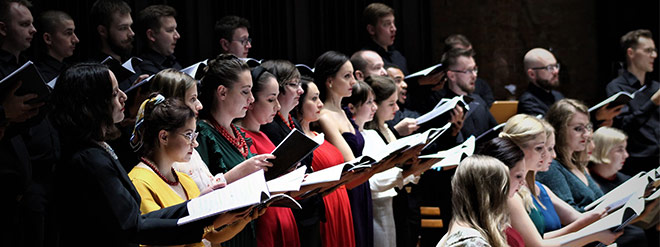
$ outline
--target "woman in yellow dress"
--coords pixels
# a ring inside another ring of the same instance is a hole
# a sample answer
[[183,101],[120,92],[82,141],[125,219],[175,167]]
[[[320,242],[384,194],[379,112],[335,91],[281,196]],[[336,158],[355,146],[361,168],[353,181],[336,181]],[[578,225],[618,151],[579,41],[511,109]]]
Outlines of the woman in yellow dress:
[[[175,162],[187,162],[191,159],[194,149],[198,144],[196,140],[197,135],[195,114],[192,109],[180,100],[175,98],[165,99],[163,95],[158,94],[146,100],[140,108],[134,133],[139,153],[141,162],[133,168],[128,175],[141,197],[140,212],[144,214],[186,201],[199,196],[200,192],[195,182],[188,175],[174,170],[173,166]],[[230,239],[252,220],[252,216],[239,219],[233,224],[220,231],[213,231],[204,236],[208,243],[220,243]],[[200,242],[189,246],[204,246],[204,243]]]

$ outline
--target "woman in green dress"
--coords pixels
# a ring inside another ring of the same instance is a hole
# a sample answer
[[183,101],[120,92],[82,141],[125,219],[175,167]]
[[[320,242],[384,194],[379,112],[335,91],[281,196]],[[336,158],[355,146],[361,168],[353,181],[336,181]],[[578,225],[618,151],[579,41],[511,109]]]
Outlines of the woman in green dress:
[[[200,120],[197,124],[197,130],[199,131],[197,152],[208,166],[212,174],[223,173],[228,184],[261,169],[267,170],[273,164],[265,160],[275,158],[271,154],[255,155],[249,152],[249,147],[251,140],[245,138],[245,133],[232,123],[235,119],[244,117],[249,106],[254,100],[251,91],[252,81],[249,67],[244,62],[232,55],[222,54],[208,62],[208,66],[205,70],[205,74],[201,81],[201,89],[200,100],[205,107],[199,113]],[[244,230],[222,246],[256,246],[256,237],[253,222],[246,226]]]

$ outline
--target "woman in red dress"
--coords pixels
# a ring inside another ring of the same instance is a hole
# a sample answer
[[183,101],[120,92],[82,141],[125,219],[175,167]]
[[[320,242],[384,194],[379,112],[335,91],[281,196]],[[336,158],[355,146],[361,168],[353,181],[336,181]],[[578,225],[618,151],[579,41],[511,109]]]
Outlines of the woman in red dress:
[[[279,86],[275,77],[259,65],[251,70],[253,85],[251,90],[255,100],[249,107],[245,117],[237,124],[242,127],[245,132],[247,137],[252,139],[253,144],[250,148],[252,153],[259,154],[271,153],[276,147],[265,134],[259,130],[260,126],[267,123],[272,122],[280,107],[278,100],[279,90]],[[291,209],[280,207],[269,207],[263,215],[257,220],[257,245],[273,247],[276,246],[299,247],[300,244],[296,222]]]
[[[321,237],[323,246],[355,246],[355,238],[353,228],[351,209],[345,186],[340,186],[339,188],[323,197],[325,208],[326,221],[321,223]],[[316,85],[309,79],[302,78],[301,85],[304,91],[300,98],[300,102],[294,110],[297,119],[300,119],[301,129],[306,135],[313,138],[319,134],[310,130],[310,123],[318,121],[320,117],[320,111],[324,107],[319,97],[319,91]],[[340,151],[328,141],[324,141],[313,153],[312,168],[317,171],[343,163],[344,159]]]

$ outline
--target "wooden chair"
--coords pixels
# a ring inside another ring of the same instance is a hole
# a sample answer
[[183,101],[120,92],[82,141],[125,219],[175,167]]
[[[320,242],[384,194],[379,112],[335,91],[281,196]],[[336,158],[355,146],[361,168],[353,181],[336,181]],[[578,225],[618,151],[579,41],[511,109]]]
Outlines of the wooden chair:
[[490,109],[490,112],[493,116],[499,125],[500,124],[506,122],[508,119],[517,113],[518,101],[494,101]]

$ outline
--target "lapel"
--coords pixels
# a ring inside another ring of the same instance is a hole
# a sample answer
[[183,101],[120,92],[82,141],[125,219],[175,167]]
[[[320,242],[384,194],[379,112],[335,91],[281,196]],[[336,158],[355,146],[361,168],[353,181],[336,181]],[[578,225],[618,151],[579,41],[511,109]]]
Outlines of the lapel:
[[130,180],[130,179],[127,175],[127,173],[123,167],[118,160],[113,158],[108,154],[104,151],[103,151],[108,157],[111,160],[114,167],[117,171],[121,181],[124,186],[131,194],[133,198],[137,201],[139,206],[141,199],[133,184]]

